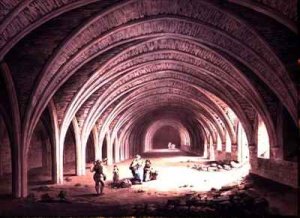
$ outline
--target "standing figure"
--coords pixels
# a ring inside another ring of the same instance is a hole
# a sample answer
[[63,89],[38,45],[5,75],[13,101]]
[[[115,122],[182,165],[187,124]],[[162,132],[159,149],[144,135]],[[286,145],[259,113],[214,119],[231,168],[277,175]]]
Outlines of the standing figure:
[[98,195],[101,194],[101,195],[103,194],[104,184],[105,186],[104,181],[106,180],[106,176],[103,171],[102,161],[97,160],[94,165],[92,169],[91,168],[91,172],[95,172],[93,178],[95,182],[95,189]]
[[119,170],[117,166],[118,165],[114,165],[113,170],[113,184],[116,185],[118,184],[119,180]]
[[150,174],[151,166],[151,162],[148,158],[145,162],[144,171],[143,177],[143,181],[145,182],[150,180]]
[[136,155],[132,162],[131,161],[130,167],[129,167],[135,180],[141,184],[142,182],[142,168],[143,162],[140,155]]

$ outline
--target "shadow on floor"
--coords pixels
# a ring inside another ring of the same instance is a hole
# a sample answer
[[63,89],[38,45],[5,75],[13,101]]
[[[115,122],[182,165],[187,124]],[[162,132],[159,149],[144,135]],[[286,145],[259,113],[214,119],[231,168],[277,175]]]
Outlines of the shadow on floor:
[[74,173],[66,173],[62,176],[76,176],[76,174]]
[[159,158],[168,157],[185,156],[195,156],[199,157],[198,155],[187,152],[177,149],[157,149],[147,152],[143,153],[141,156],[144,158]]
[[53,181],[51,180],[47,180],[45,181],[29,181],[29,185],[48,185],[53,184]]
[[88,197],[86,198],[91,197],[97,197],[101,196],[95,193],[88,193],[86,194],[74,195],[71,197]]
[[12,194],[0,194],[0,200],[9,200],[13,199],[13,198]]

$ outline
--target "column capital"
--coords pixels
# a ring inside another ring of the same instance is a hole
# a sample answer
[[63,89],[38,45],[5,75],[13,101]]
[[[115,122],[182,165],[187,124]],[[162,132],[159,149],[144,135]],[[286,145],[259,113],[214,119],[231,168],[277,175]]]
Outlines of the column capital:
[[279,147],[272,147],[270,148],[271,154],[271,158],[274,159],[282,159],[281,154],[281,148]]

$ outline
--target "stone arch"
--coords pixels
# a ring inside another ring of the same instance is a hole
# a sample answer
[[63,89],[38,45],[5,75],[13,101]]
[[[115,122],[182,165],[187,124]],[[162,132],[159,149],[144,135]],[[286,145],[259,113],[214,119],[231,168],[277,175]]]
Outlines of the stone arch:
[[[27,155],[28,172],[28,181],[29,185],[43,184],[52,183],[52,169],[53,165],[52,154],[52,149],[53,145],[50,140],[51,136],[49,135],[49,131],[46,130],[47,126],[42,119],[36,127],[31,140]],[[43,116],[46,116],[45,112]]]
[[[59,2],[61,3],[45,0],[45,1],[48,6],[45,10],[43,3],[37,1],[31,0],[26,0],[28,1],[23,1],[17,5],[10,11],[10,15],[5,18],[1,23],[0,28],[1,35],[0,36],[1,41],[0,46],[0,60],[2,60],[9,50],[16,44],[24,37],[36,28],[40,26],[44,23],[52,19],[57,16],[66,12],[93,2],[96,2],[96,0],[80,0],[75,2],[71,1]],[[39,13],[34,14],[29,12],[33,6],[31,4],[39,8]],[[17,22],[17,20],[22,20],[25,22]],[[52,8],[48,8],[50,4]],[[52,4],[57,4],[53,6]]]
[[173,120],[157,120],[159,121],[155,121],[150,125],[146,131],[145,135],[144,144],[144,151],[150,151],[153,147],[153,138],[155,134],[158,130],[164,126],[170,126],[177,130],[180,136],[180,145],[183,146],[190,146],[191,142],[191,140],[189,134],[186,129],[180,122]]
[[8,103],[11,114],[7,113],[6,114],[6,110],[2,110],[1,106],[0,109],[7,115],[4,117],[11,117],[10,121],[5,122],[11,126],[8,128],[10,139],[11,144],[12,166],[12,192],[14,197],[19,197],[27,195],[27,168],[25,159],[23,155],[25,154],[24,147],[21,147],[21,122],[19,106],[17,95],[14,83],[10,69],[6,63],[2,62],[0,67],[1,75],[4,81],[4,88],[8,97]]
[[259,158],[270,158],[270,144],[269,135],[268,131],[264,122],[260,116],[258,116],[258,122],[257,139],[257,154]]
[[[289,98],[284,98],[282,95],[284,94],[278,94],[282,96],[281,98],[282,102],[286,102],[286,106],[289,107],[292,114],[295,114],[293,107],[291,107],[287,106],[292,104],[292,100]],[[223,14],[226,18],[234,20],[232,22],[238,23],[242,28],[243,26],[245,30],[247,30],[247,26],[242,22],[238,22],[237,18],[235,21],[234,16],[229,16],[227,13]],[[29,119],[27,119],[32,116],[31,115],[32,111],[30,109],[28,112],[28,116],[29,117],[25,119],[26,121],[25,130],[26,128],[24,135],[26,135],[25,138],[29,136],[26,132],[27,130],[27,120],[29,123]],[[212,10],[216,10],[217,9],[209,4],[200,2],[200,5],[203,4]],[[37,122],[35,118],[34,118],[32,122],[33,125],[30,124],[28,129],[29,132],[32,131],[34,124],[35,126],[34,122]],[[37,115],[38,116],[41,110],[37,108],[33,113],[35,114],[34,117]],[[250,30],[249,33],[253,34],[253,35],[257,37],[254,37],[259,39],[259,37],[254,33],[255,32]],[[265,43],[262,43],[262,40],[257,40],[257,44],[260,44],[260,46]],[[269,62],[275,61],[274,62],[274,63],[277,62],[276,64],[278,65],[278,58],[277,60],[276,58]],[[41,91],[37,89],[38,90],[34,93],[42,93]],[[39,100],[36,102],[41,102],[42,105],[44,102],[44,100],[40,101]],[[38,99],[37,95],[36,97],[32,97],[32,99]],[[80,33],[83,32],[83,31],[84,28],[79,31]],[[49,92],[50,95],[53,95],[53,92]],[[48,97],[49,96],[45,96],[46,102]],[[269,50],[267,46],[265,46],[266,50]],[[35,105],[35,101],[31,103],[33,104],[31,105]],[[197,7],[198,10],[202,9],[200,8],[202,7]],[[93,23],[93,21],[89,21],[89,23]],[[70,37],[70,41],[72,39],[74,38]],[[79,34],[74,34],[75,36]],[[198,6],[198,4],[194,4]],[[275,87],[274,85],[273,89]],[[289,103],[287,102],[288,100],[289,102]],[[179,4],[180,6],[180,3],[178,3]],[[177,7],[180,8],[179,6]],[[280,62],[279,65],[280,67]],[[44,80],[47,81],[49,80]],[[28,139],[24,140],[25,141]]]
[[101,151],[102,155],[101,158],[102,160],[108,157],[107,150],[108,150],[107,147],[108,146],[107,137],[105,136],[103,140],[102,147],[102,153]]
[[76,124],[74,121],[74,124],[70,125],[67,132],[66,136],[63,141],[64,142],[60,144],[59,156],[63,157],[62,158],[61,169],[62,167],[62,175],[58,175],[61,177],[62,184],[63,182],[63,177],[66,176],[71,176],[76,175],[79,173],[80,169],[79,170],[80,164],[80,159],[78,162],[78,157],[80,150],[80,148],[78,144],[78,135],[76,136],[78,129],[76,128]]
[[94,139],[93,132],[91,132],[88,138],[88,140],[85,146],[86,153],[85,157],[86,155],[85,162],[87,163],[91,163],[95,161],[95,147],[96,147]]

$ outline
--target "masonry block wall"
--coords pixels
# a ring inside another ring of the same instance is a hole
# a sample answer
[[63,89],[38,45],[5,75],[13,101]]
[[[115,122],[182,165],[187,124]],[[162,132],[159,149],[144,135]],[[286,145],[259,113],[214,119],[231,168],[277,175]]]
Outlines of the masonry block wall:
[[42,158],[43,152],[42,147],[43,145],[41,140],[40,135],[36,134],[32,137],[31,143],[29,148],[28,157],[28,163],[29,169],[39,168],[43,166],[43,156]]
[[8,133],[3,120],[2,119],[1,115],[0,117],[0,177],[3,176],[5,176],[12,173],[11,165],[11,156],[10,143]]
[[4,176],[8,174],[11,174],[12,169],[11,168],[11,152],[10,148],[9,139],[7,135],[4,135],[0,140],[0,176]]
[[283,184],[290,186],[294,188],[298,188],[298,164],[295,162],[280,160],[265,159],[257,158],[257,168],[251,170],[252,173],[263,177]]

